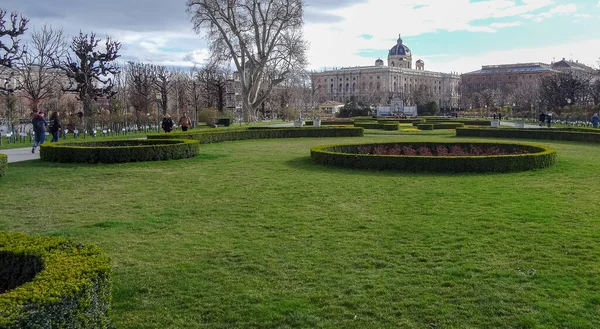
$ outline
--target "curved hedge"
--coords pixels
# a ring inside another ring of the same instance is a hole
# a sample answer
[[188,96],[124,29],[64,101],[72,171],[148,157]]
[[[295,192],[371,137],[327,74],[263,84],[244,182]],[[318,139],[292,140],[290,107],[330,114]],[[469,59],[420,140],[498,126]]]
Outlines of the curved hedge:
[[575,141],[595,143],[600,143],[600,130],[596,130],[589,128],[562,128],[558,129],[536,128],[532,129],[514,128],[460,128],[456,130],[456,137],[486,137],[509,138],[538,139],[552,140]]
[[[333,145],[318,146],[311,149],[311,157],[314,163],[360,169],[380,170],[446,172],[503,172],[522,171],[548,167],[556,163],[556,150],[545,146],[528,144],[471,142],[459,143],[453,142],[439,143],[426,142],[412,143],[380,143]],[[384,147],[407,146],[432,148],[442,146],[449,148],[457,145],[464,147],[473,148],[473,146],[482,147],[495,147],[505,150],[524,150],[532,153],[521,154],[478,156],[446,156],[434,155],[430,156],[402,155],[357,154],[359,147]]]
[[83,245],[63,238],[51,237],[33,237],[22,234],[0,232],[0,328],[111,328],[108,315],[111,301],[111,271],[108,257],[97,247]]
[[194,157],[197,155],[199,143],[195,141],[180,139],[181,140],[166,139],[161,140],[124,140],[81,142],[55,143],[49,143],[41,145],[40,154],[41,159],[46,161],[61,162],[86,163],[117,163],[147,161],[170,160]]
[[[456,122],[431,122],[427,121],[423,124],[431,124],[433,125],[433,129],[455,129],[460,127],[464,127],[464,123]],[[418,127],[420,125],[424,123],[413,123],[413,127],[414,126]]]
[[3,154],[0,154],[0,177],[4,176],[7,168],[7,155]]
[[364,132],[364,128],[348,127],[302,127],[294,128],[288,127],[274,128],[254,127],[254,129],[238,129],[216,130],[210,130],[199,132],[186,133],[180,132],[168,134],[150,134],[146,137],[150,140],[174,138],[172,139],[189,139],[196,140],[203,144],[229,141],[255,139],[284,138],[319,137],[362,137]]

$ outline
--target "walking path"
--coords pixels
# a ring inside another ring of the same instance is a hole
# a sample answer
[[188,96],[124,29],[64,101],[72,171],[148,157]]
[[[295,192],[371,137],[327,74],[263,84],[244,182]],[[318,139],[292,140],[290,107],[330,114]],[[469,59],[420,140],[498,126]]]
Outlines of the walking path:
[[31,152],[31,147],[26,148],[10,149],[0,150],[0,154],[6,154],[8,157],[8,163],[11,163],[24,161],[35,160],[40,159],[39,150],[38,147],[33,155]]
[[[515,127],[515,123],[513,122],[506,122],[502,121],[501,120],[500,125],[505,126]],[[542,128],[539,125],[525,124],[524,123],[524,128]]]

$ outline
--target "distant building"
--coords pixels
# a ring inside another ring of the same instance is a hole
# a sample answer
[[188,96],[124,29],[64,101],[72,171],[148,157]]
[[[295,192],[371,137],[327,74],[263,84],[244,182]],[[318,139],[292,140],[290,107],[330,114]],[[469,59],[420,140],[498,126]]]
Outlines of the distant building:
[[389,105],[391,99],[401,102],[401,107],[414,105],[413,93],[420,88],[424,88],[443,109],[457,108],[459,99],[458,88],[460,78],[459,74],[454,74],[435,72],[425,70],[425,62],[421,60],[416,60],[416,69],[413,69],[412,60],[412,52],[403,42],[400,36],[396,43],[388,52],[387,67],[382,59],[377,59],[373,66],[348,67],[317,72],[311,75],[313,81],[320,93],[330,100],[344,103],[352,97],[368,101],[374,101],[383,105]]
[[333,115],[333,116],[339,113],[344,104],[336,101],[328,101],[319,105],[319,110],[327,115]]

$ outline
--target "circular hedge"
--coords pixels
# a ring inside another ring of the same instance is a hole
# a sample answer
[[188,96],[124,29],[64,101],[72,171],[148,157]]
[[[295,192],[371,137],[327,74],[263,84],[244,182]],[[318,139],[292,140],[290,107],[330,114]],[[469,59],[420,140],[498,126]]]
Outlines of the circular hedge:
[[180,139],[154,139],[152,140],[123,140],[101,141],[74,142],[62,143],[50,143],[41,145],[40,154],[41,159],[46,161],[61,162],[88,163],[114,163],[148,161],[170,160],[194,157],[198,154],[199,141]]
[[98,247],[84,245],[67,239],[54,237],[33,237],[22,234],[0,232],[0,328],[111,328],[108,313],[111,301],[111,273],[109,259]]
[[401,143],[388,143],[348,144],[317,146],[311,149],[311,157],[314,163],[360,169],[409,171],[450,172],[503,172],[522,171],[548,167],[556,163],[556,150],[545,146],[519,143],[456,142],[435,143],[431,142],[407,142]]
[[456,137],[484,137],[507,138],[539,139],[554,140],[573,141],[593,143],[600,143],[600,130],[591,128],[460,128],[456,130]]

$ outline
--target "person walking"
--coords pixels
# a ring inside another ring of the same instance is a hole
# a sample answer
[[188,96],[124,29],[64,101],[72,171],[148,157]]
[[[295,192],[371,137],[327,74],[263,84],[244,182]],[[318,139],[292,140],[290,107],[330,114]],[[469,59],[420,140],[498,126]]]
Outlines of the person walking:
[[549,128],[551,127],[552,119],[552,112],[548,112],[546,116],[547,127]]
[[539,125],[541,128],[544,124],[546,120],[546,114],[541,111],[540,110],[539,117]]
[[169,133],[171,132],[174,125],[174,123],[170,115],[168,114],[166,114],[163,119],[162,122],[162,127],[164,131],[164,132]]
[[52,139],[51,142],[58,142],[59,138],[59,131],[62,129],[60,121],[59,116],[60,113],[58,111],[54,111],[50,117],[49,130],[52,135]]
[[34,153],[37,146],[42,144],[45,142],[45,138],[46,128],[48,124],[44,117],[45,113],[41,111],[33,117],[32,120],[33,129],[35,134],[35,140],[31,152]]
[[499,124],[502,119],[502,115],[500,111],[498,114],[498,123],[499,121]]
[[182,117],[180,118],[179,123],[183,132],[186,132],[191,124],[191,121],[187,115],[187,113],[184,113]]
[[592,122],[593,128],[598,128],[599,122],[599,120],[598,113],[594,113],[593,117],[592,118]]

